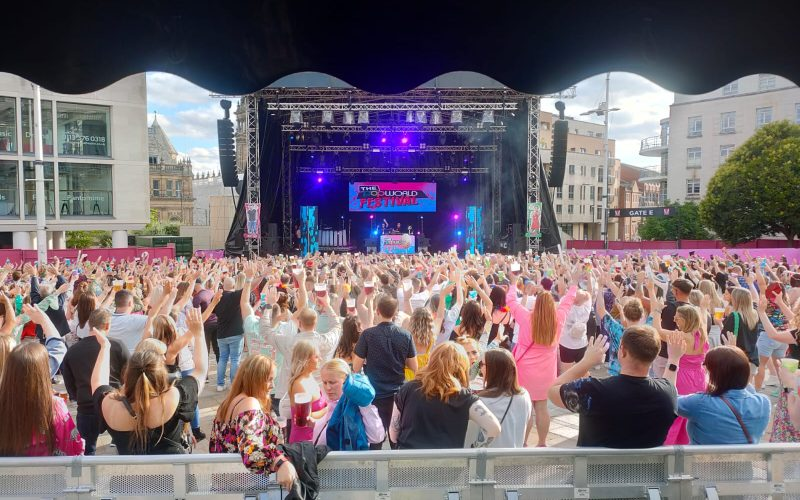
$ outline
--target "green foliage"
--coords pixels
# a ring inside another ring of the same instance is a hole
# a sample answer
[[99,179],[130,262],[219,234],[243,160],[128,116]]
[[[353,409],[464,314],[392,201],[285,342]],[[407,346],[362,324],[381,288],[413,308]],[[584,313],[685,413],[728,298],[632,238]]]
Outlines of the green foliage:
[[749,241],[766,234],[782,234],[791,242],[800,232],[800,198],[797,193],[800,182],[800,126],[785,120],[763,126],[749,139],[735,150],[713,176],[708,186],[707,194],[700,204],[700,214],[704,223],[726,242],[733,244]]
[[681,203],[669,202],[664,206],[672,207],[674,215],[667,217],[651,217],[645,218],[643,223],[639,225],[638,232],[641,239],[646,240],[672,241],[680,239],[709,239],[711,235],[701,222],[699,215],[698,205],[692,202]]
[[94,230],[96,231],[66,231],[66,242],[67,248],[71,248],[82,249],[94,247],[102,247],[106,248],[111,246],[112,237],[110,231]]
[[180,223],[163,223],[159,221],[157,210],[150,209],[150,222],[141,230],[131,231],[131,235],[146,236],[180,236]]

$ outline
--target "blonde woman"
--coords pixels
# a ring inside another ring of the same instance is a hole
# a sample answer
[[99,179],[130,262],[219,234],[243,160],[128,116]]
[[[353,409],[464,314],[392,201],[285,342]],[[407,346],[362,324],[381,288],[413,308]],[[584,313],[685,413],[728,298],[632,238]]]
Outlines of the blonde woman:
[[271,400],[270,395],[276,371],[273,361],[269,358],[259,354],[253,354],[245,359],[240,365],[228,395],[220,405],[213,421],[209,446],[209,453],[240,453],[244,465],[250,472],[258,474],[276,472],[278,483],[285,487],[289,487],[297,476],[294,465],[286,459],[279,447],[281,435],[281,429],[271,412]]
[[[313,375],[319,368],[320,356],[315,345],[310,342],[301,340],[293,347],[289,383],[289,399],[291,406],[292,425],[290,430],[289,443],[294,443],[304,441],[309,441],[313,440],[314,420],[321,418],[325,415],[326,404],[319,385]],[[297,414],[298,406],[298,398],[301,394],[310,396],[311,414],[305,418]]]
[[420,371],[416,379],[402,386],[396,397],[389,429],[390,441],[397,443],[398,449],[438,449],[463,447],[468,423],[472,419],[482,430],[472,447],[488,447],[501,433],[500,423],[482,401],[468,389],[468,358],[463,348],[454,342],[445,342],[435,347],[431,353],[428,365]]
[[708,331],[709,342],[711,348],[721,345],[721,325],[713,321],[714,315],[714,311],[717,309],[724,309],[725,305],[722,298],[717,290],[716,284],[710,280],[701,280],[698,286],[698,290],[709,300],[709,313],[712,319],[711,325]]
[[735,345],[743,350],[750,361],[753,374],[759,369],[759,356],[757,344],[761,328],[757,312],[753,305],[753,299],[750,291],[740,287],[736,287],[730,290],[731,302],[731,313],[724,319],[720,336],[725,337],[732,335],[736,340]]
[[[679,365],[668,365],[667,370],[678,373],[675,385],[679,395],[686,395],[704,391],[706,387],[706,376],[703,365],[708,346],[706,328],[704,319],[706,314],[705,307],[697,307],[693,305],[681,305],[676,310],[674,320],[678,329],[677,331],[662,329],[661,324],[661,313],[665,305],[663,298],[657,298],[654,289],[654,285],[651,281],[649,291],[651,297],[655,297],[651,302],[653,321],[662,339],[667,338],[677,333],[686,345],[686,352],[680,359]],[[689,444],[690,440],[686,428],[686,418],[679,417],[672,423],[664,445]]]
[[385,431],[376,407],[372,404],[375,392],[367,377],[362,374],[352,374],[350,366],[345,360],[336,358],[325,363],[321,369],[321,376],[324,394],[328,402],[326,414],[314,423],[314,444],[325,445],[336,451],[368,450],[370,444],[381,444],[385,438]]
[[[418,369],[422,369],[427,365],[429,358],[435,339],[433,328],[434,320],[430,310],[426,308],[417,308],[412,314],[408,322],[408,328],[415,346]],[[415,373],[406,367],[405,369],[405,381],[414,380]]]

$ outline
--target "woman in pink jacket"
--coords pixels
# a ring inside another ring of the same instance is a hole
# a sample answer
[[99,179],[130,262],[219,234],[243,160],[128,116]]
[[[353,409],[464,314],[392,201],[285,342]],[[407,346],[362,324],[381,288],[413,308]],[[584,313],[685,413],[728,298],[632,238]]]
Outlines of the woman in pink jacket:
[[[533,403],[538,440],[537,447],[545,447],[550,424],[550,417],[547,405],[547,393],[549,388],[557,378],[557,368],[559,337],[565,318],[575,299],[576,287],[572,285],[556,306],[553,296],[548,292],[538,293],[532,313],[519,303],[516,294],[516,287],[511,286],[506,297],[506,303],[519,327],[517,342],[513,350],[514,358],[517,364],[519,382],[529,393]],[[567,287],[562,277],[558,282],[560,293]]]

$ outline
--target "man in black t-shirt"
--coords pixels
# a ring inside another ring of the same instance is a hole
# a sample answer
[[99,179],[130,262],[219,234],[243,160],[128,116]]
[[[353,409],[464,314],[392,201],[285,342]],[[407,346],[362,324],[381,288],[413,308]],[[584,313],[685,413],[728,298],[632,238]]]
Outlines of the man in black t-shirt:
[[[666,305],[662,311],[661,328],[667,330],[679,330],[674,319],[678,307],[689,304],[688,297],[694,286],[689,280],[682,278],[674,279],[670,284],[670,288],[666,298]],[[653,363],[653,372],[655,377],[662,377],[667,364],[667,343],[662,341],[658,356]]]
[[608,345],[605,337],[597,337],[590,342],[583,359],[558,378],[548,392],[549,399],[556,405],[579,414],[579,432],[577,445],[584,447],[633,448],[661,447],[676,416],[677,392],[670,382],[662,378],[653,379],[648,376],[651,364],[658,354],[660,347],[658,333],[651,326],[633,326],[624,331],[619,350],[620,375],[601,379],[589,377],[583,378],[590,368],[601,362]]
[[231,385],[235,377],[242,348],[244,335],[243,322],[241,310],[242,290],[235,290],[235,279],[228,277],[223,280],[223,294],[214,311],[217,317],[217,339],[220,355],[220,359],[217,370],[217,391],[222,392],[225,387],[225,378],[228,361],[231,365],[229,378]]
[[[404,368],[407,367],[416,373],[418,367],[416,357],[415,345],[409,332],[395,325],[392,321],[398,309],[398,301],[387,294],[378,299],[376,326],[364,330],[354,348],[353,363],[353,371],[357,373],[364,370],[375,390],[376,395],[374,402],[387,434],[393,408],[395,395],[403,384],[405,379]],[[390,445],[394,448],[395,444],[390,441]],[[380,444],[374,448],[380,449]]]

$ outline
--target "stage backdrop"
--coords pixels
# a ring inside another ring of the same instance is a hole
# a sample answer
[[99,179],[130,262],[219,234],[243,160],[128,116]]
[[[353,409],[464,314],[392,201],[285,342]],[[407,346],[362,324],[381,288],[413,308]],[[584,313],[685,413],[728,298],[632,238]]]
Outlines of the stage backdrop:
[[436,212],[436,183],[430,182],[350,182],[349,187],[349,212]]

